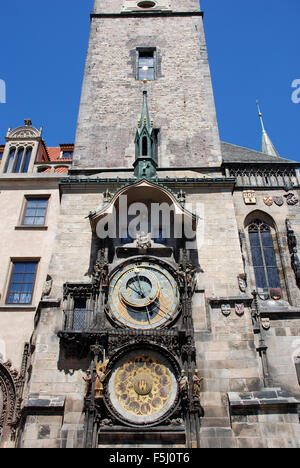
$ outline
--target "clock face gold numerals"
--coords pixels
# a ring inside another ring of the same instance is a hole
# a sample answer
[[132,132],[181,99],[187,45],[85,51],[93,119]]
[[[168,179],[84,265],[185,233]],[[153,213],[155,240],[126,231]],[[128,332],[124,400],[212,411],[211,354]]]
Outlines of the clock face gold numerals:
[[178,308],[179,298],[179,294],[176,281],[170,273],[166,269],[155,263],[141,261],[136,263],[127,265],[120,269],[112,278],[110,284],[108,302],[111,314],[115,320],[121,324],[132,328],[141,329],[149,329],[161,327],[174,318]]
[[112,370],[109,377],[107,389],[113,409],[124,419],[130,423],[145,425],[150,424],[165,416],[174,404],[176,400],[178,391],[178,385],[174,370],[168,360],[157,352],[145,350],[142,354],[136,351],[128,353],[118,361]]

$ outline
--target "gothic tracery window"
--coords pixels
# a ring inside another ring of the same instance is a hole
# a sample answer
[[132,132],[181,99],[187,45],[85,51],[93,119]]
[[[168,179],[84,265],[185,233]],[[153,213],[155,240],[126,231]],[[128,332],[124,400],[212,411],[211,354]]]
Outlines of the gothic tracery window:
[[252,258],[252,265],[253,265],[257,289],[258,288],[268,289],[273,288],[280,288],[280,284],[279,275],[271,229],[271,227],[260,219],[256,219],[249,225],[248,229]]
[[26,147],[28,148],[20,147],[18,148],[12,147],[9,152],[8,160],[7,160],[5,172],[8,173],[27,173],[28,171],[31,158],[32,154],[32,147]]

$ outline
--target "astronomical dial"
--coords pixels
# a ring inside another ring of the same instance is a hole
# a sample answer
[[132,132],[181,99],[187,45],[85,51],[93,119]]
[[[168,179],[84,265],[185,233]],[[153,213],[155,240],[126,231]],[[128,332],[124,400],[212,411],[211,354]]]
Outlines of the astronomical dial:
[[112,278],[110,284],[108,303],[113,318],[122,325],[137,329],[149,329],[161,327],[173,319],[178,308],[179,298],[179,294],[176,281],[170,273],[166,269],[155,263],[141,261],[136,263],[127,265],[120,269]]
[[156,351],[148,351],[146,350],[142,353],[135,351],[129,352],[116,363],[109,375],[107,389],[111,407],[114,413],[130,424],[139,425],[150,425],[159,419],[166,417],[176,401],[178,393],[178,384],[173,366],[166,358]]

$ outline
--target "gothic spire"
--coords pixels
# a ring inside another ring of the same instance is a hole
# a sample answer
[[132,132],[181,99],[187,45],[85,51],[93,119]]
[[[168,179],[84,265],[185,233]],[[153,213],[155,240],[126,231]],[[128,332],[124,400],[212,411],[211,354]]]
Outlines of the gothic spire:
[[156,163],[157,155],[157,129],[153,129],[153,124],[150,119],[148,104],[148,93],[146,87],[146,79],[144,82],[142,107],[141,116],[136,132],[135,141],[136,152],[134,166],[134,173],[137,178],[151,178],[156,175],[157,161]]
[[152,131],[152,124],[150,120],[149,110],[148,105],[148,94],[146,86],[146,84],[144,84],[143,95],[143,100],[141,116],[139,123],[138,129],[139,133],[142,133],[142,129],[145,127],[148,131],[150,135]]
[[262,128],[262,152],[271,156],[278,157],[280,157],[270,138],[265,129],[263,118],[260,108],[259,103],[259,101],[257,101],[257,105],[259,113],[259,116]]

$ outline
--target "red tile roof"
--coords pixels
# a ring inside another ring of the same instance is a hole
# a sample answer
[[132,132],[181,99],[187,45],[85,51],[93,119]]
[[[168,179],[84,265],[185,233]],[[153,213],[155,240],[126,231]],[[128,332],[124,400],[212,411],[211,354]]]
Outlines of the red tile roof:
[[67,167],[58,167],[56,168],[55,168],[54,172],[57,173],[67,173],[69,168]]
[[74,149],[74,144],[61,144],[60,147],[47,147],[47,151],[50,159],[50,161],[58,161],[71,162],[72,160],[72,158],[62,158],[60,157],[62,149],[63,150],[70,152]]
[[60,157],[61,150],[60,147],[47,147],[48,154],[50,159],[50,161],[55,161],[59,159]]

